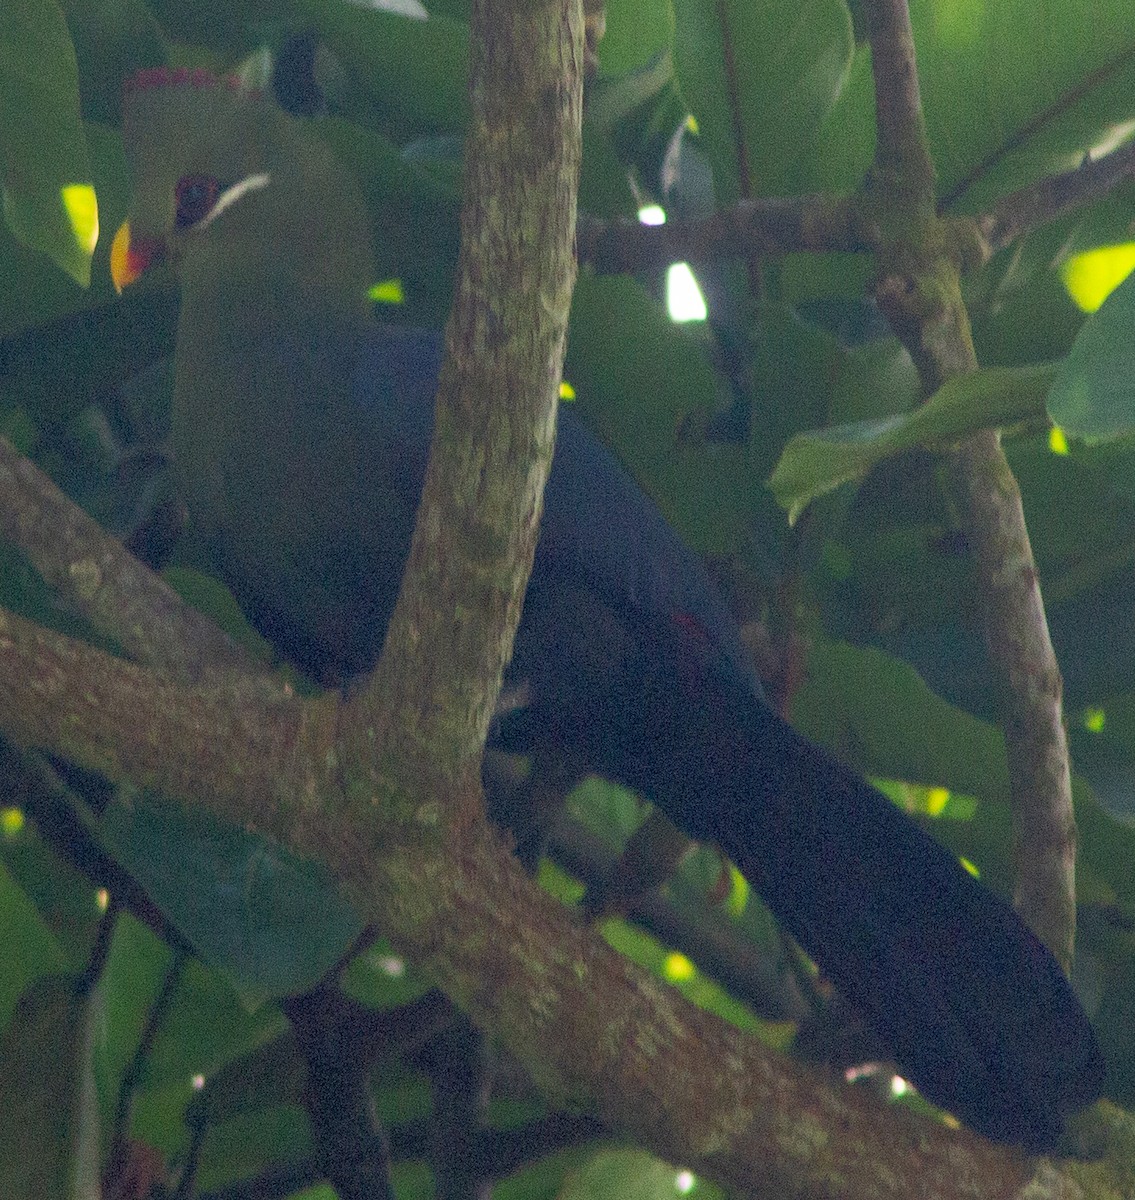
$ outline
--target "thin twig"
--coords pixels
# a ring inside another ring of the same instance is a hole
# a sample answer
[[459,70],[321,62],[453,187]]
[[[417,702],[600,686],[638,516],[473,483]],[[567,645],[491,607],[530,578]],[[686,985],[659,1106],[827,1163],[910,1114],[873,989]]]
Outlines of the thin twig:
[[1103,197],[1124,181],[1135,176],[1135,142],[1131,142],[1099,159],[1087,158],[1075,169],[1039,180],[1000,199],[990,212],[976,219],[987,246],[986,258],[1028,232]]

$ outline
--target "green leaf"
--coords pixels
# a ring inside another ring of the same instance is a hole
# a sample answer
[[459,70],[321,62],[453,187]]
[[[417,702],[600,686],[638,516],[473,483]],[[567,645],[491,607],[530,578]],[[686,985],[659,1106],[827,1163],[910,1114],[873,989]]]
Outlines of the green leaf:
[[[1128,0],[1102,0],[1090,8],[1057,0],[1000,0],[996,3],[913,0],[910,5],[927,131],[939,178],[939,195],[948,196],[968,179],[963,204],[971,211],[1006,191],[1050,173],[1075,166],[1083,154],[1106,139],[1135,114],[1135,10]],[[869,48],[860,49],[849,86],[830,113],[798,188],[841,191],[855,187],[869,166],[874,148],[874,99]]]
[[166,1017],[159,1030],[147,1063],[147,1084],[158,1087],[177,1086],[186,1101],[194,1074],[212,1076],[226,1061],[285,1032],[288,1026],[278,1006],[264,1003],[253,1009],[234,987],[229,974],[205,965],[200,959],[190,956],[186,960]]
[[163,571],[163,577],[182,599],[208,617],[233,639],[259,658],[268,659],[272,657],[271,647],[249,624],[231,592],[216,578],[185,567],[172,566]]
[[83,288],[90,284],[90,262],[98,236],[97,206],[79,107],[78,74],[74,50],[63,13],[54,0],[6,0],[0,8],[0,135],[4,216],[9,228],[21,242],[48,255]]
[[[984,882],[1006,895],[1012,886],[1009,774],[1002,731],[948,702],[931,690],[912,667],[881,650],[819,641],[809,651],[807,678],[793,705],[793,725],[868,776],[938,787],[979,799],[975,818],[966,821],[946,820],[935,822],[934,831],[952,850],[980,866]],[[1135,853],[1135,829],[1107,815],[1083,779],[1073,776],[1073,796],[1079,832],[1079,871],[1089,890],[1103,888],[1125,904],[1133,904],[1135,881],[1129,866]]]
[[807,677],[793,705],[793,723],[805,734],[871,775],[1004,799],[1008,794],[1008,771],[1002,735],[995,727],[948,703],[932,691],[909,665],[882,651],[835,642],[818,642],[809,650]]
[[1042,416],[1044,391],[1056,371],[1052,366],[1011,369],[995,368],[948,380],[927,403],[909,413],[799,434],[790,439],[768,483],[793,523],[811,501],[848,481],[859,480],[881,459],[920,446],[946,445],[982,428],[996,427]]
[[575,291],[566,377],[576,390],[579,405],[605,442],[612,447],[691,546],[709,553],[733,549],[745,534],[754,496],[761,490],[744,447],[731,444],[707,444],[703,438],[680,439],[678,432],[689,417],[706,419],[724,386],[695,334],[671,322],[634,279],[582,277]]
[[296,8],[334,52],[377,110],[378,126],[403,141],[428,132],[462,132],[468,115],[467,79],[469,31],[466,23],[441,16],[420,20],[370,6],[322,3],[318,0],[297,0]]
[[1083,325],[1057,375],[1048,397],[1048,412],[1052,420],[1069,434],[1089,440],[1120,436],[1135,429],[1135,275],[1130,275]]
[[0,865],[0,960],[5,964],[0,976],[0,1030],[7,1024],[20,994],[31,981],[62,966],[64,956],[52,933],[22,889],[15,883],[5,868]]
[[0,1131],[0,1195],[31,1200],[98,1200],[98,1115],[90,1063],[97,999],[81,995],[72,976],[52,975],[41,978],[21,997],[9,1026],[0,1039],[0,1110],[5,1115]]
[[[620,206],[612,210],[609,203],[596,211],[587,202],[586,210],[594,215],[607,211],[627,212],[629,199],[628,172],[633,173],[648,195],[663,195],[669,182],[668,204],[673,198],[673,187],[681,173],[673,152],[675,134],[687,119],[686,105],[677,88],[671,55],[664,51],[645,64],[618,76],[601,76],[589,90],[585,135],[602,132],[621,166],[622,180],[612,179]],[[594,151],[593,135],[585,144],[585,178],[588,173],[586,154]],[[580,202],[583,206],[587,197],[581,180]],[[629,210],[632,214],[638,206],[631,204]]]
[[[587,1165],[571,1175],[566,1185],[559,1193],[560,1200],[667,1200],[675,1200],[685,1193],[685,1187],[679,1188],[678,1171],[671,1165],[661,1161],[644,1151],[633,1149],[606,1149],[598,1151]],[[699,1182],[697,1195],[707,1199],[721,1195],[713,1185]]]
[[674,30],[674,11],[670,0],[611,0],[605,6],[606,25],[604,34],[599,44],[599,57],[603,75],[620,75],[644,65],[650,60],[670,48]]
[[[447,165],[409,157],[388,138],[350,122],[332,118],[320,121],[315,127],[358,178],[371,215],[377,269],[380,278],[399,277],[407,283],[411,302],[424,295],[437,301],[439,322],[449,303],[459,241],[459,190]],[[419,320],[431,321],[433,315],[425,313]]]
[[790,169],[809,148],[820,125],[845,85],[854,47],[851,20],[844,0],[804,0],[792,5],[761,0],[687,0],[675,6],[675,64],[682,93],[696,120],[714,168],[719,203],[725,207],[744,195],[783,195],[789,188]]
[[340,985],[344,993],[373,1008],[386,1009],[409,1003],[424,994],[432,984],[386,942],[380,939],[355,956],[340,977]]
[[[56,346],[60,339],[83,339],[87,344],[74,359],[60,363],[51,386],[55,404],[74,402],[74,388],[60,389],[58,377],[87,381],[88,371],[95,375],[116,348],[121,359],[121,349],[113,344],[100,343],[93,336],[92,324],[62,321],[49,333],[41,327],[49,322],[105,305],[103,312],[108,318],[113,295],[108,266],[110,237],[102,237],[96,251],[96,260],[87,291],[76,287],[72,277],[52,269],[39,249],[27,245],[5,224],[0,221],[0,276],[5,286],[0,289],[0,337],[37,328],[39,337],[50,337]],[[102,215],[124,216],[127,196],[126,170],[119,133],[97,124],[87,124],[84,130]],[[44,377],[42,349],[24,342],[20,346],[36,364],[40,380]],[[134,313],[144,309],[145,301],[126,295],[121,302]],[[152,291],[146,299],[159,310],[152,315],[157,319],[163,306],[155,304]],[[17,367],[20,356],[15,353],[7,366]]]
[[277,1104],[266,1106],[210,1129],[204,1141],[197,1181],[202,1192],[210,1193],[236,1181],[260,1175],[272,1165],[294,1161],[311,1153],[310,1126],[302,1106]]
[[117,802],[108,807],[100,822],[100,832],[112,853],[146,889],[149,895],[206,961],[227,971],[249,992],[277,996],[303,991],[313,986],[338,961],[362,931],[362,923],[337,892],[325,868],[299,860],[266,839],[144,794],[138,796],[128,805]]
[[79,72],[79,83],[83,114],[87,120],[117,126],[123,83],[139,69],[163,64],[167,61],[168,45],[164,31],[145,0],[60,0],[74,46]]

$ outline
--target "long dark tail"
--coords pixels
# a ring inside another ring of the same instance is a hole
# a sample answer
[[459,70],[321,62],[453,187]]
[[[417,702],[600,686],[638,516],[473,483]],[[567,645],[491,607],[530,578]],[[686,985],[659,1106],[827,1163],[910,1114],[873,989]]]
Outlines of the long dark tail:
[[625,664],[614,696],[571,732],[589,743],[590,758],[603,772],[650,798],[689,835],[720,844],[782,922],[886,1044],[902,1072],[925,1096],[989,1138],[1049,1149],[1061,1133],[1066,1115],[1099,1098],[1105,1068],[1089,1023],[1058,963],[1009,905],[983,887],[939,844],[876,790],[780,720],[745,684],[688,662],[652,652]]

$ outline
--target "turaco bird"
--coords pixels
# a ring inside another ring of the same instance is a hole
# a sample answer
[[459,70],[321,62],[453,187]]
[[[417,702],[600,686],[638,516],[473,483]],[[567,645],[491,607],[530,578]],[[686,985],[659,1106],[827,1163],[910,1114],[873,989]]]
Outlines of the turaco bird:
[[[529,704],[494,732],[497,742],[519,753],[550,743],[592,772],[638,791],[691,837],[716,843],[736,864],[780,920],[855,1007],[922,1093],[990,1138],[1049,1149],[1068,1115],[1098,1097],[1104,1068],[1092,1030],[1059,965],[1018,916],[884,796],[793,729],[767,706],[730,614],[703,569],[612,455],[568,412],[562,413],[537,554],[507,682],[523,685]],[[120,287],[162,258],[175,268],[182,295],[175,354],[172,438],[176,477],[213,564],[252,622],[286,658],[317,680],[346,680],[376,662],[402,574],[428,454],[440,352],[437,334],[376,324],[366,298],[373,277],[368,221],[358,186],[322,141],[265,98],[198,72],[144,71],[126,86],[123,134],[134,186],[128,221],[116,238],[112,270]]]

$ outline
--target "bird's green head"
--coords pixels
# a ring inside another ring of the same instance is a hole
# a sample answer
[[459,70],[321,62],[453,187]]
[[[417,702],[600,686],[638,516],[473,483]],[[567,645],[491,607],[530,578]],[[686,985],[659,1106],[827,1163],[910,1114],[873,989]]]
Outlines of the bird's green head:
[[363,296],[370,281],[370,230],[358,185],[324,142],[263,95],[204,71],[155,69],[139,72],[124,87],[122,136],[134,186],[127,219],[115,237],[111,258],[111,274],[119,291],[156,263],[167,260],[187,284],[222,285],[239,291],[246,286],[278,286],[281,274],[289,285],[300,283]]

